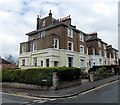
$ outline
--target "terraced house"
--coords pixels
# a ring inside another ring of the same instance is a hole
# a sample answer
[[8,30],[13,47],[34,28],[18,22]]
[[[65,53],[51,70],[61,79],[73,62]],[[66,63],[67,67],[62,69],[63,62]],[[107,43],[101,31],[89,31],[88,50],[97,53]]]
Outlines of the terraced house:
[[92,34],[87,34],[87,37],[86,42],[88,47],[89,57],[89,61],[90,67],[104,65],[114,65],[118,64],[118,49],[117,51],[114,47],[113,49],[112,46],[107,44],[108,43],[101,41],[103,40],[98,38],[98,34],[96,33],[90,33]]
[[89,35],[88,33],[86,42],[88,47],[89,52],[88,50],[89,54],[89,60],[91,68],[93,66],[105,65],[108,65],[107,48],[106,50],[107,45],[108,44],[102,41],[102,40],[98,38],[98,34],[96,33],[92,33],[90,34]]
[[89,66],[89,58],[86,43],[86,34],[83,32],[75,28],[77,27],[71,24],[71,20],[70,16],[64,17],[66,18],[54,19],[50,10],[49,16],[48,16],[44,18],[40,19],[38,15],[37,20],[37,25],[36,30],[33,31],[26,34],[27,36],[28,34],[28,41],[20,44],[19,66],[20,68],[45,67],[60,67],[64,66],[71,67],[80,67],[81,69],[88,70]]
[[36,30],[33,31],[26,34],[28,37],[28,41],[20,44],[19,66],[21,68],[28,68],[47,67],[60,67],[64,66],[69,67],[78,67],[82,69],[87,72],[88,71],[90,67],[98,65],[105,65],[116,64],[118,60],[117,55],[118,50],[108,46],[107,43],[103,42],[102,40],[98,38],[97,33],[86,34],[71,24],[71,20],[70,16],[68,16],[64,18],[56,19],[53,18],[51,11],[50,12],[48,16],[41,19],[40,20],[39,14],[37,18],[37,23]]

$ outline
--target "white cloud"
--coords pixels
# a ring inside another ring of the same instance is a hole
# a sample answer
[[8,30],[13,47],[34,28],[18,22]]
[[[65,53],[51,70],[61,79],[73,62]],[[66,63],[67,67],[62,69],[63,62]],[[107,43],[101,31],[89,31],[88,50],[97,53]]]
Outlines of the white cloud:
[[102,38],[103,40],[104,41],[108,43],[113,45],[116,49],[118,45],[117,42],[117,17],[118,19],[117,12],[117,4],[114,0],[110,0],[113,2],[87,2],[60,2],[42,2],[38,0],[20,0],[22,1],[16,0],[1,0],[0,3],[0,41],[2,44],[2,54],[3,56],[7,56],[10,54],[14,54],[12,55],[18,56],[19,52],[19,43],[26,41],[27,41],[27,36],[25,36],[25,33],[27,33],[33,30],[35,30],[36,26],[36,18],[39,13],[40,15],[40,10],[41,12],[41,16],[43,17],[49,14],[49,10],[52,10],[53,16],[56,18],[60,18],[66,16],[71,15],[73,25],[76,25],[78,29],[84,32],[92,32],[97,31],[98,33],[98,37]]

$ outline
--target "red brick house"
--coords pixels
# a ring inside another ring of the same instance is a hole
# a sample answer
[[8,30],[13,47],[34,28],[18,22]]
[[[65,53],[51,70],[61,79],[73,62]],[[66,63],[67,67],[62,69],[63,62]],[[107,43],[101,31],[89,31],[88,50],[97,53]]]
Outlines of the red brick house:
[[0,70],[13,69],[17,66],[11,62],[0,57]]

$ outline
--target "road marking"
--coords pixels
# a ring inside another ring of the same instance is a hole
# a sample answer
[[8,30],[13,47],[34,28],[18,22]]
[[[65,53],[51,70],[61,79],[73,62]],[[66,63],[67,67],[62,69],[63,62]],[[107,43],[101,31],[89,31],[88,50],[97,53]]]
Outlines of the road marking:
[[22,97],[32,99],[50,99],[48,98],[42,98],[30,96],[17,94],[9,93],[0,92],[0,94],[10,95]]
[[93,91],[101,88],[109,85],[119,81],[120,80],[116,80],[116,81],[111,82],[97,87],[93,89],[80,93],[80,95],[83,95]]

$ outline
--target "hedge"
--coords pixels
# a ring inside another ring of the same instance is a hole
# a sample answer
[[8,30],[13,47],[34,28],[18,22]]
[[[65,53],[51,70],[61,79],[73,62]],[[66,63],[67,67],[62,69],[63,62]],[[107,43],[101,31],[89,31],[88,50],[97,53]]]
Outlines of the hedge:
[[59,80],[64,81],[71,81],[77,79],[79,79],[81,74],[81,70],[77,68],[71,67],[72,68],[66,67],[49,67],[47,68],[40,68],[26,69],[22,70],[24,69],[7,70],[3,70],[2,73],[2,81],[5,82],[16,82],[30,84],[36,85],[47,86],[52,86],[52,74],[53,72],[57,72],[57,74],[59,78]]

